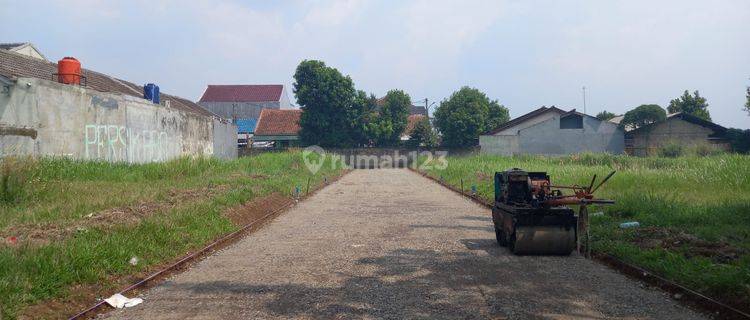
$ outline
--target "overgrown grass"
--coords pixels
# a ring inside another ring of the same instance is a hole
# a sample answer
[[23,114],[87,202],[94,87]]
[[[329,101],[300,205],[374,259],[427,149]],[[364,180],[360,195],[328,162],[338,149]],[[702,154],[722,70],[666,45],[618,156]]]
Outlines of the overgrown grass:
[[[14,226],[72,225],[87,218],[88,214],[111,208],[163,201],[176,193],[194,190],[215,190],[210,196],[198,197],[163,208],[135,223],[114,224],[106,227],[95,227],[54,242],[41,245],[24,242],[24,234],[18,234],[19,245],[0,244],[0,318],[14,318],[24,306],[67,295],[72,285],[100,283],[113,276],[127,275],[170,260],[202,246],[219,236],[239,229],[221,213],[228,208],[276,192],[290,196],[298,185],[304,192],[309,178],[311,187],[321,182],[324,176],[331,177],[341,173],[341,168],[334,168],[328,163],[314,176],[305,168],[300,151],[262,155],[230,161],[211,159],[181,159],[163,163],[135,165],[77,161],[61,159],[24,160],[6,159],[1,164],[24,170],[2,172],[12,181],[24,181],[13,186],[0,203],[0,230],[8,230]],[[130,265],[128,261],[134,255],[141,261],[135,266]]]
[[[614,169],[618,172],[597,192],[598,196],[617,200],[615,205],[601,208],[605,215],[592,218],[593,249],[612,254],[627,261],[647,268],[677,282],[709,294],[736,301],[750,302],[750,200],[750,156],[736,155],[721,155],[704,157],[654,158],[639,158],[624,156],[585,154],[560,158],[535,156],[506,157],[482,155],[448,158],[448,167],[444,170],[425,170],[432,176],[441,177],[454,186],[460,186],[462,180],[466,191],[476,184],[479,196],[489,200],[493,199],[493,180],[494,172],[516,167],[534,171],[548,171],[554,184],[572,184],[587,185],[595,173],[601,178]],[[690,243],[670,243],[666,246],[648,247],[641,243],[646,231],[663,230],[672,233],[698,237],[694,242],[719,251],[730,247],[740,254],[736,257],[715,257],[697,254]],[[619,222],[638,221],[642,227],[633,229],[619,229]]]

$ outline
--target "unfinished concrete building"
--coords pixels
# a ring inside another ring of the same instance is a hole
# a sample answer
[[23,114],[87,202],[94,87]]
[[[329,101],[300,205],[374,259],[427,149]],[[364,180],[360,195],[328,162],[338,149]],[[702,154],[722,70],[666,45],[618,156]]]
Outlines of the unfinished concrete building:
[[14,155],[27,156],[60,156],[76,159],[139,163],[168,160],[184,156],[214,156],[222,158],[233,158],[237,156],[236,139],[236,126],[216,116],[190,101],[176,96],[162,93],[159,100],[144,100],[144,87],[97,72],[80,68],[80,75],[71,76],[80,80],[77,84],[61,83],[63,76],[59,74],[58,65],[47,61],[0,49],[0,153],[0,157]]

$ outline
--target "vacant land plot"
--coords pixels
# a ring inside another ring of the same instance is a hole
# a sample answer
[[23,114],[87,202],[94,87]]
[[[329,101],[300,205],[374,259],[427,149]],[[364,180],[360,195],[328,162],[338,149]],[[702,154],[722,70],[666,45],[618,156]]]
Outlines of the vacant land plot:
[[[58,159],[6,159],[0,162],[0,236],[0,318],[12,318],[25,315],[32,317],[40,314],[68,312],[62,302],[74,302],[78,299],[91,303],[95,294],[110,293],[124,281],[133,281],[127,275],[136,275],[191,251],[224,234],[238,229],[254,213],[227,209],[252,201],[266,202],[289,196],[298,188],[305,193],[309,181],[311,189],[326,177],[338,176],[342,171],[325,164],[315,176],[306,170],[300,151],[262,155],[230,161],[207,159],[183,159],[157,164],[132,165],[95,162],[80,162]],[[46,303],[24,310],[28,305]]]
[[700,319],[704,317],[681,306],[662,291],[641,287],[638,283],[604,266],[576,255],[565,257],[519,257],[496,245],[489,210],[413,172],[394,169],[355,170],[287,212],[262,229],[147,292],[141,305],[107,314],[112,319],[508,319]]
[[[614,169],[618,172],[596,195],[617,200],[615,205],[601,208],[605,215],[592,217],[593,249],[613,255],[646,268],[684,285],[730,302],[747,310],[750,303],[750,212],[750,156],[726,155],[706,157],[665,158],[636,158],[624,156],[584,155],[556,158],[527,156],[521,157],[480,156],[449,157],[447,170],[426,170],[429,174],[458,187],[462,184],[467,191],[474,185],[479,195],[487,200],[493,199],[493,177],[495,172],[515,167],[533,171],[548,171],[554,184],[571,184],[588,185],[594,173],[602,177]],[[641,228],[619,229],[619,223],[627,221],[639,221]]]

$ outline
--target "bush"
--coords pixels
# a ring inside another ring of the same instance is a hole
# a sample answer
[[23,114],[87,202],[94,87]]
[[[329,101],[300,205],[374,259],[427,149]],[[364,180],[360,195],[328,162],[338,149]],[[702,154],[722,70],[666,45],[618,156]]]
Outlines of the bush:
[[692,153],[698,156],[709,156],[716,155],[724,153],[723,150],[720,149],[715,146],[709,144],[703,143],[704,144],[699,144],[693,147],[691,151],[692,151]]
[[663,145],[660,149],[659,147],[658,153],[660,156],[665,157],[675,158],[680,156],[684,153],[683,146],[679,144],[674,142],[670,142],[670,143]]

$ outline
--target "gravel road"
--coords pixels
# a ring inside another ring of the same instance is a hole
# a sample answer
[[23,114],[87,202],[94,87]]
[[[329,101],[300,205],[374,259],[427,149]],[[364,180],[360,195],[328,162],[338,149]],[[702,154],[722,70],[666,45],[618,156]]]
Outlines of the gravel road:
[[575,255],[568,257],[516,257],[496,245],[489,210],[459,196],[437,184],[410,171],[397,169],[356,170],[291,209],[261,229],[144,294],[144,303],[135,307],[111,312],[103,317],[114,319],[254,319],[258,318],[341,319],[537,319],[702,319],[703,316],[681,306],[660,291],[646,287],[603,266]]

